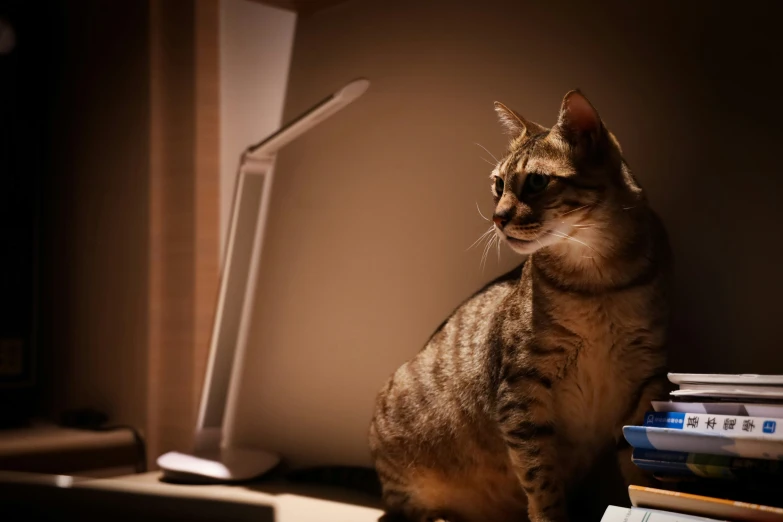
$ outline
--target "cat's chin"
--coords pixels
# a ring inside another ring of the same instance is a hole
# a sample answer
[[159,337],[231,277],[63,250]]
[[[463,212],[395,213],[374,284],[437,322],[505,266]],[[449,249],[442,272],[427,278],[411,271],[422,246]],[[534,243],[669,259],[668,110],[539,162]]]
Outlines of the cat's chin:
[[508,236],[504,236],[504,239],[509,246],[517,253],[522,254],[530,254],[542,247],[542,245],[539,241],[535,240],[524,240],[518,239]]

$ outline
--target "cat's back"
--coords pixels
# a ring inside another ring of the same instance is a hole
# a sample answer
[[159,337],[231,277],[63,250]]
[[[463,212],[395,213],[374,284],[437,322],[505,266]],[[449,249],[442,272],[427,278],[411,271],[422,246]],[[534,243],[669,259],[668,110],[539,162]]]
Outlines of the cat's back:
[[492,320],[501,311],[503,302],[515,291],[521,278],[524,262],[512,270],[491,281],[460,304],[441,324],[433,333],[419,355],[426,353],[430,347],[448,343],[464,344],[470,341],[476,342],[483,337],[484,330],[492,326]]
[[453,428],[465,424],[453,421],[468,416],[474,419],[489,412],[489,391],[493,360],[491,337],[499,316],[517,288],[522,274],[523,264],[490,282],[467,299],[435,330],[421,351],[395,371],[378,394],[371,432],[371,447],[375,438],[387,439],[404,435],[406,440],[414,433],[426,428],[428,435],[427,440],[434,443],[433,431],[442,431],[442,437],[451,436]]

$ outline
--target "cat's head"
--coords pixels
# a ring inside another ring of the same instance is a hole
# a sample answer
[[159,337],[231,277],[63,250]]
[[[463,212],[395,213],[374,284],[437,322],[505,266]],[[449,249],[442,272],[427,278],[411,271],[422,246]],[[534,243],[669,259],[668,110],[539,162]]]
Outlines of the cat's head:
[[594,107],[580,91],[571,91],[564,96],[556,125],[550,129],[527,120],[501,103],[496,103],[495,107],[502,123],[512,138],[508,151],[491,174],[491,189],[495,203],[493,218],[496,233],[517,253],[528,254],[542,248],[554,245],[588,251],[610,240],[606,230],[621,212],[643,201],[641,190],[623,162],[618,142],[606,128]]

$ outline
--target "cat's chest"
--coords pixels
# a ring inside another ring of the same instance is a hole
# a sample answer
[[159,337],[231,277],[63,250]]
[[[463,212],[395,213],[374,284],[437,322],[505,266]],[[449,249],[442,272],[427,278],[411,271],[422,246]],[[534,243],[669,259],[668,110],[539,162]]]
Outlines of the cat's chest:
[[[563,300],[549,310],[552,318],[560,327],[553,329],[555,337],[567,348],[558,368],[558,378],[554,391],[561,424],[575,437],[597,441],[612,436],[622,415],[628,408],[628,402],[646,372],[645,351],[635,350],[636,343],[646,347],[658,342],[653,327],[655,317],[649,314],[641,295],[629,296],[623,295],[618,298],[609,297],[595,298],[574,298],[569,301]],[[543,337],[549,332],[538,332]]]
[[[556,336],[558,328],[563,333],[562,341],[570,344],[578,350],[581,358],[590,357],[599,360],[610,355],[618,349],[634,342],[639,342],[639,337],[652,330],[657,317],[650,310],[644,292],[629,292],[616,295],[595,297],[586,296],[562,296],[547,308],[548,321],[555,326],[552,333]],[[535,333],[539,336],[546,336],[551,333],[545,330]]]

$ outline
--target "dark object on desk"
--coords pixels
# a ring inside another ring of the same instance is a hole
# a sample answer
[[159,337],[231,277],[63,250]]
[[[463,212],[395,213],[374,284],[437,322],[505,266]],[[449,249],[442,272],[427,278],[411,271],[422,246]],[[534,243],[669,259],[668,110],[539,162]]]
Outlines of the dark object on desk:
[[108,415],[100,411],[89,408],[78,409],[66,411],[61,418],[61,426],[66,427],[96,431],[108,431],[127,430],[132,433],[138,457],[135,467],[137,473],[143,473],[147,471],[146,454],[146,445],[144,440],[138,430],[131,426],[127,425],[107,425],[108,419]]
[[89,408],[83,408],[85,409],[69,410],[62,414],[60,424],[65,427],[88,429],[96,429],[105,425],[108,421],[108,417],[105,413]]
[[133,473],[141,468],[141,450],[132,430],[89,430],[69,428],[42,422],[34,422],[26,427],[4,430],[0,430],[0,470],[99,477]]

